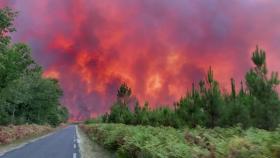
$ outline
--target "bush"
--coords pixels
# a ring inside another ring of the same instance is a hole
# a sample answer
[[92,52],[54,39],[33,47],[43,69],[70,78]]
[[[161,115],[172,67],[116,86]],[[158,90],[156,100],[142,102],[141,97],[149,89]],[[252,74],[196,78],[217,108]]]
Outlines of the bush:
[[108,149],[116,151],[118,157],[131,158],[163,158],[167,157],[182,158],[207,158],[211,157],[224,158],[264,158],[268,157],[275,158],[279,158],[280,148],[280,132],[279,130],[271,132],[263,130],[252,128],[244,130],[240,127],[207,129],[199,127],[192,129],[179,130],[169,127],[134,126],[119,124],[93,124],[81,126],[82,128],[89,136]]
[[49,126],[31,125],[20,125],[18,126],[10,125],[8,126],[0,126],[0,145],[3,144],[8,144],[16,140],[27,138],[32,136],[36,136],[41,135],[48,132],[52,131],[52,128]]

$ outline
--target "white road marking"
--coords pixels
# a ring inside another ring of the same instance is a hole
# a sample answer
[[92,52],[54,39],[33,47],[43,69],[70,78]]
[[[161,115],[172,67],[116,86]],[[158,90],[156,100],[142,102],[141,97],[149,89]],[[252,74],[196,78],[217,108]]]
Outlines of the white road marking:
[[75,153],[73,153],[73,158],[76,158],[77,156],[77,154]]
[[80,138],[77,125],[75,127],[75,133],[76,139],[75,139],[77,146],[76,146],[78,149],[79,154],[80,152],[80,157],[84,157],[83,156],[81,152],[81,147],[80,142],[81,144],[80,139]]
[[74,149],[76,149],[76,144],[74,144]]

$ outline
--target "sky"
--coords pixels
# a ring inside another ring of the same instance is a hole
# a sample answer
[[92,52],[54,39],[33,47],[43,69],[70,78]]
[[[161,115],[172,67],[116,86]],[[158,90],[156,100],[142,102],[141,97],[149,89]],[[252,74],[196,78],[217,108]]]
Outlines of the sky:
[[133,97],[141,102],[149,101],[151,107],[155,107],[172,104],[186,94],[192,83],[204,79],[205,74],[210,66],[213,68],[215,77],[220,83],[223,90],[227,90],[232,76],[238,82],[244,79],[245,73],[253,66],[250,60],[251,54],[257,45],[266,50],[269,70],[280,71],[280,0],[274,0],[171,0],[79,0],[0,0],[0,7],[9,6],[20,12],[15,23],[18,32],[12,34],[14,42],[26,42],[32,49],[32,54],[35,59],[44,69],[44,76],[58,79],[64,92],[62,103],[69,108],[72,120],[81,120],[99,115],[107,112],[115,99],[117,90],[121,83],[126,82],[132,89]]

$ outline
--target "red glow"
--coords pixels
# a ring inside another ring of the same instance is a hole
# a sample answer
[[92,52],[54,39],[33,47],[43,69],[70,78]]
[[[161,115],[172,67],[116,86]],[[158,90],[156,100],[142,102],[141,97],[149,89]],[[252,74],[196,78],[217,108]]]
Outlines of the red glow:
[[142,103],[147,100],[154,107],[164,104],[172,105],[173,101],[179,99],[190,87],[192,82],[197,82],[202,79],[209,66],[213,67],[215,75],[224,89],[228,88],[230,78],[234,77],[237,81],[241,80],[251,65],[250,60],[250,53],[258,43],[268,51],[268,66],[274,70],[280,70],[279,62],[280,20],[279,0],[238,1],[232,0],[222,2],[207,0],[198,2],[190,0],[181,1],[177,0],[172,1],[168,0],[156,1],[147,0],[135,1],[128,0],[118,1],[84,0],[62,0],[58,1],[46,0],[13,0],[5,2],[21,12],[16,22],[18,32],[14,34],[16,40],[25,40],[33,47],[34,56],[39,63],[43,65],[45,71],[44,76],[58,79],[64,91],[63,104],[69,107],[73,121],[96,116],[107,111],[115,97],[118,86],[123,82],[127,82],[132,89],[135,96]]
[[71,39],[67,39],[66,37],[62,36],[57,36],[53,43],[53,47],[55,48],[59,48],[60,50],[60,48],[65,50],[69,50],[73,45],[74,44],[72,40],[71,42]]
[[50,70],[46,70],[43,74],[43,77],[50,78],[59,79],[60,77],[60,72],[57,72],[59,71],[48,69]]

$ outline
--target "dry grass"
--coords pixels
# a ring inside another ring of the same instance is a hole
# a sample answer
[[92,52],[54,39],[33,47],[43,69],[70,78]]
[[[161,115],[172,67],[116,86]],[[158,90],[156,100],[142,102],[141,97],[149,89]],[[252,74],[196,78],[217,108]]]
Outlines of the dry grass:
[[30,137],[37,136],[47,133],[51,132],[54,129],[49,126],[45,126],[37,125],[31,124],[33,125],[20,125],[16,126],[12,125],[6,126],[0,126],[0,145],[4,145],[9,144],[13,142],[18,140],[23,139]]
[[80,145],[81,153],[82,158],[90,158],[94,157],[101,158],[109,158],[114,157],[112,153],[108,151],[99,145],[92,139],[91,139],[83,132],[84,128],[84,126],[82,126],[82,131],[79,127],[78,129],[78,133],[80,141]]

